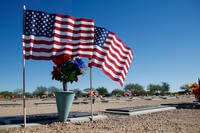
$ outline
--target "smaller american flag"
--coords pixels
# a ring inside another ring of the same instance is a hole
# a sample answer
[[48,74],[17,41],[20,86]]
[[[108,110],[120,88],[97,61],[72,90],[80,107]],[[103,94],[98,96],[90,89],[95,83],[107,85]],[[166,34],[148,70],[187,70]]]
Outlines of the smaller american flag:
[[78,56],[90,58],[92,55],[94,39],[94,21],[90,19],[80,18],[75,18],[71,16],[67,15],[57,14],[50,14],[45,12],[29,10],[25,10],[24,13],[23,37],[23,54],[25,59],[47,60],[51,60],[55,57],[64,55],[69,57],[74,56]]
[[126,89],[124,92],[124,96],[132,96],[132,92],[130,90]]
[[117,37],[115,33],[111,32],[104,28],[100,27],[95,27],[94,33],[95,31],[94,38],[94,46],[93,55],[90,61],[89,66],[95,66],[101,68],[103,72],[113,80],[119,82],[121,86],[124,84],[124,80],[129,68],[133,57],[133,53],[131,48],[126,47],[124,43]]

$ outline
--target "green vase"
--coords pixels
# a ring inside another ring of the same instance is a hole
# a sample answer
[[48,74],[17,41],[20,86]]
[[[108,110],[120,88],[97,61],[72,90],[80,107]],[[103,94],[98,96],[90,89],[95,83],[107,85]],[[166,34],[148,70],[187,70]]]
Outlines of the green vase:
[[73,92],[69,91],[61,91],[59,92],[55,92],[56,99],[57,109],[60,123],[61,122],[63,122],[67,121],[68,116],[72,105],[75,94]]

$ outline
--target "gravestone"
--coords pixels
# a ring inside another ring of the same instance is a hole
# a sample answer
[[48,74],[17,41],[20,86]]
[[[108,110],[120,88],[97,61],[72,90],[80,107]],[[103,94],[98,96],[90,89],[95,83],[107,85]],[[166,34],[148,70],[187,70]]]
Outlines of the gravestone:
[[[41,114],[31,115],[27,115],[27,120],[26,118],[27,123],[38,123],[45,124],[55,122],[59,121],[58,120],[58,114],[56,113],[52,113],[48,114]],[[24,122],[24,120],[23,116],[10,116],[6,117],[0,117],[0,125],[13,124],[19,124]],[[77,118],[82,117],[91,116],[91,113],[85,112],[71,112],[70,111],[68,119],[69,118]],[[95,116],[98,114],[92,114]]]
[[163,111],[176,109],[176,107],[171,107],[158,105],[156,106],[146,105],[144,106],[132,107],[118,108],[114,108],[106,109],[105,112],[108,113],[116,114],[129,115],[136,115],[150,113]]
[[176,107],[178,109],[200,109],[200,103],[198,102],[193,102],[191,103],[174,103],[164,104],[161,105],[165,106],[169,106]]

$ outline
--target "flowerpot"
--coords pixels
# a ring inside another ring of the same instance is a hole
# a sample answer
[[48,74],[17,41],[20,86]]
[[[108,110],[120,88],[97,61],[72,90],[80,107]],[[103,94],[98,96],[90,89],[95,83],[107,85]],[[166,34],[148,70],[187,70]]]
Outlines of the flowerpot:
[[72,105],[75,94],[73,92],[67,91],[61,91],[59,92],[55,92],[56,99],[57,109],[58,113],[59,121],[63,122],[67,121],[68,116],[71,108],[71,104]]

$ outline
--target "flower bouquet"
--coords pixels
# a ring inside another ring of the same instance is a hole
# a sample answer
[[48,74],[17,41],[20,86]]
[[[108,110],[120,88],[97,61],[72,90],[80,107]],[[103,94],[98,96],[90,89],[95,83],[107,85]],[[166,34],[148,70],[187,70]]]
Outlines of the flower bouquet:
[[63,83],[63,91],[68,91],[66,86],[67,82],[73,83],[75,81],[77,82],[78,80],[78,76],[84,74],[87,68],[85,64],[81,59],[82,58],[77,57],[69,59],[62,64],[56,64],[56,66],[53,66],[52,77],[53,81],[54,79],[59,81]]
[[97,96],[98,96],[98,92],[96,91],[90,91],[88,94],[88,96],[92,98],[92,103],[93,105]]
[[199,84],[195,82],[196,83],[191,83],[187,86],[192,89],[194,96],[195,94],[195,98],[199,103],[200,101],[200,82],[199,80]]
[[77,83],[78,79],[78,76],[84,74],[87,68],[83,61],[78,57],[74,57],[76,58],[71,58],[64,61],[63,60],[59,60],[59,58],[58,58],[53,62],[57,65],[53,66],[52,77],[52,79],[55,80],[59,81],[63,83],[63,91],[57,92],[55,93],[56,97],[57,108],[59,116],[59,120],[62,122],[66,121],[68,117],[71,106],[72,105],[75,94],[74,93],[69,91],[67,87],[67,84],[68,82],[73,83],[75,80]]

